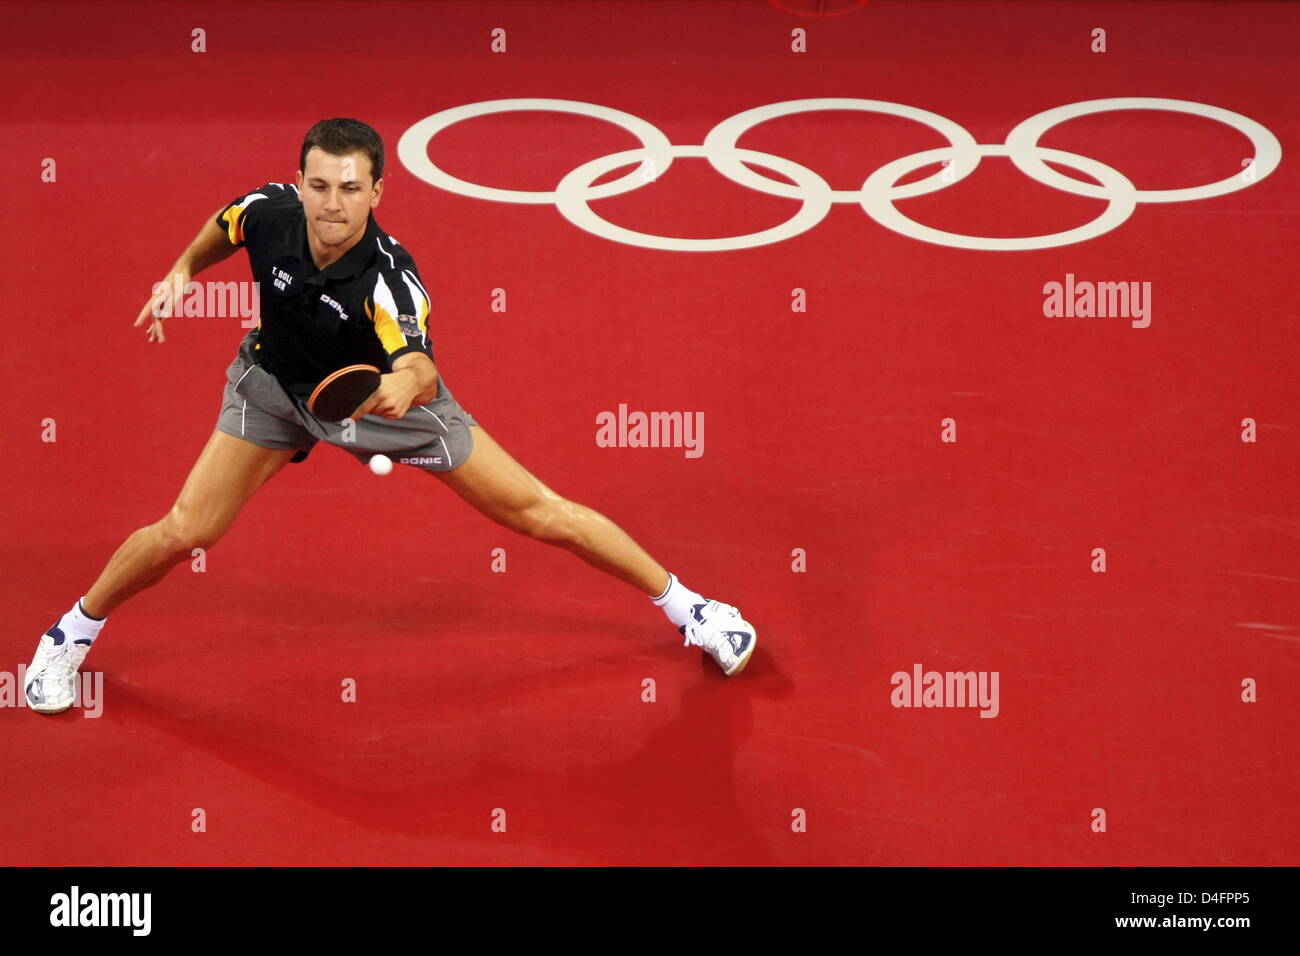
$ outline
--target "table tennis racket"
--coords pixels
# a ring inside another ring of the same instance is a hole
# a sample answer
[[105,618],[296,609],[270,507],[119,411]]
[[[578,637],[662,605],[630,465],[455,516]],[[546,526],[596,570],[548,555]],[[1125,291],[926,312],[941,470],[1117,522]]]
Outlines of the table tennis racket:
[[380,385],[381,373],[377,367],[363,364],[342,368],[327,376],[313,391],[308,401],[308,407],[320,420],[336,422],[351,418],[374,393]]

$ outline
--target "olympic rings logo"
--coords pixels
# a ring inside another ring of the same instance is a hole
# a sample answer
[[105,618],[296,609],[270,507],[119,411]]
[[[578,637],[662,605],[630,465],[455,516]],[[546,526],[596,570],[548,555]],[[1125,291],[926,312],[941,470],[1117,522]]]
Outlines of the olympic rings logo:
[[[398,147],[399,160],[416,176],[434,186],[469,197],[504,202],[553,205],[574,225],[608,240],[651,249],[691,252],[738,250],[779,242],[797,236],[818,224],[836,203],[857,203],[874,221],[904,236],[949,247],[995,251],[1018,251],[1069,245],[1102,236],[1127,220],[1139,202],[1158,203],[1207,199],[1243,189],[1274,172],[1281,160],[1281,143],[1266,127],[1239,113],[1191,101],[1143,96],[1088,100],[1049,109],[1019,123],[1001,144],[979,144],[962,126],[938,114],[898,103],[854,98],[816,98],[778,102],[741,112],[718,123],[699,145],[674,145],[653,125],[631,114],[596,104],[548,98],[526,98],[486,101],[447,109],[418,121],[402,135]],[[479,116],[526,110],[577,114],[617,124],[640,140],[642,147],[601,156],[571,170],[551,192],[501,189],[460,180],[439,168],[428,158],[429,141],[448,126]],[[1118,170],[1091,158],[1038,145],[1043,133],[1066,120],[1095,113],[1139,109],[1186,113],[1225,123],[1248,137],[1255,151],[1243,170],[1215,183],[1182,189],[1140,190]],[[784,223],[757,233],[721,238],[675,238],[636,232],[608,222],[591,210],[591,201],[628,192],[656,180],[679,158],[705,158],[723,177],[762,193],[801,200],[800,210]],[[1067,193],[1107,200],[1107,207],[1095,220],[1061,233],[1015,238],[981,237],[941,231],[909,219],[896,206],[895,201],[939,191],[969,176],[984,157],[1006,157],[1029,178]],[[939,132],[951,145],[898,158],[869,173],[860,189],[835,190],[815,171],[782,157],[737,146],[740,137],[758,124],[786,115],[827,110],[846,110],[885,114],[917,121]],[[912,171],[938,162],[944,167],[928,177],[899,187],[898,181]],[[1100,185],[1068,177],[1045,165],[1049,160],[1094,177]],[[591,184],[607,172],[637,163],[637,167],[620,178],[596,187]],[[790,177],[793,185],[755,173],[745,162]]]

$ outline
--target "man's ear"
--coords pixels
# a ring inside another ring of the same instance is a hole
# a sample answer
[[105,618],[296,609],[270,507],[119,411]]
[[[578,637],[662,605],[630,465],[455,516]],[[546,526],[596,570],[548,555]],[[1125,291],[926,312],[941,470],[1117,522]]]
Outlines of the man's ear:
[[296,185],[299,192],[301,193],[301,190],[304,183],[304,178],[302,170],[298,170],[296,174]]
[[381,179],[375,182],[372,198],[371,207],[373,209],[378,206],[382,195],[384,179]]

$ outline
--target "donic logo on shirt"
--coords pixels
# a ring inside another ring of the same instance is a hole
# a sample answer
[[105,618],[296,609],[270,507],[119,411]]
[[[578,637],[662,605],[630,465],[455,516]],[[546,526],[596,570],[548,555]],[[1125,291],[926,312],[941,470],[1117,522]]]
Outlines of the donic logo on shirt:
[[333,309],[339,314],[342,320],[346,321],[349,317],[344,310],[342,304],[332,298],[326,294],[321,294],[320,300]]
[[417,317],[410,315],[398,315],[397,320],[400,331],[405,337],[418,338],[422,337]]

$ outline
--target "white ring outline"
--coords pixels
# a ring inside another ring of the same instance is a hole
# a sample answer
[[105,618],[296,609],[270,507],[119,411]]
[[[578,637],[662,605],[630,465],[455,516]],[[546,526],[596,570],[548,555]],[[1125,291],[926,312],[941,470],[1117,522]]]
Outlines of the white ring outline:
[[[970,133],[954,121],[935,113],[902,104],[858,98],[811,98],[779,102],[750,109],[723,120],[713,127],[705,137],[704,143],[710,163],[721,175],[757,191],[786,198],[801,199],[797,187],[761,176],[744,166],[734,155],[737,139],[754,127],[769,120],[800,113],[839,110],[873,112],[912,120],[930,127],[946,138],[956,152],[952,169],[941,170],[924,179],[901,187],[891,186],[891,198],[902,199],[937,191],[954,184],[973,172],[979,162],[978,144]],[[860,201],[860,190],[831,190],[832,202],[843,203]]]
[[[1027,176],[1053,188],[1091,198],[1108,198],[1103,187],[1073,179],[1047,167],[1032,151],[1038,147],[1038,141],[1047,130],[1069,119],[1101,112],[1140,109],[1186,113],[1228,124],[1251,140],[1255,151],[1254,183],[1274,172],[1280,162],[1282,150],[1276,136],[1264,126],[1246,116],[1219,107],[1178,99],[1139,97],[1121,97],[1083,101],[1047,110],[1029,117],[1012,129],[1005,141],[1011,152],[1012,162]],[[1252,186],[1239,171],[1225,179],[1201,186],[1176,189],[1136,191],[1137,201],[1158,203],[1196,200],[1215,197]]]
[[[573,224],[601,238],[641,247],[671,251],[729,251],[766,245],[797,236],[821,222],[832,206],[830,186],[814,171],[793,161],[761,152],[735,147],[734,151],[750,162],[784,173],[813,194],[797,197],[804,203],[795,215],[783,223],[759,232],[739,236],[699,239],[658,236],[634,231],[611,223],[597,215],[588,205],[589,184],[605,172],[642,159],[645,149],[633,149],[597,158],[575,168],[557,186],[557,209]],[[675,158],[708,158],[707,146],[678,145],[670,147]]]
[[[649,248],[696,251],[749,248],[798,235],[825,217],[831,203],[858,201],[873,219],[900,234],[951,247],[992,250],[1046,248],[1068,244],[1105,234],[1130,217],[1136,202],[1174,202],[1209,198],[1244,189],[1272,173],[1281,162],[1281,146],[1273,132],[1243,114],[1192,101],[1149,97],[1123,97],[1084,101],[1043,111],[1017,124],[1001,145],[977,144],[964,128],[938,114],[884,101],[829,97],[778,102],[742,112],[715,125],[702,146],[674,146],[655,126],[630,114],[583,101],[525,98],[485,101],[448,109],[420,120],[402,134],[397,155],[413,174],[436,187],[473,198],[533,204],[554,203],[576,225],[600,237]],[[554,192],[500,189],[473,184],[445,173],[427,158],[428,143],[438,131],[470,117],[523,110],[568,112],[615,123],[640,139],[644,147],[598,158],[568,173]],[[1092,158],[1039,146],[1038,139],[1051,127],[1073,117],[1129,109],[1147,109],[1183,112],[1223,122],[1249,138],[1255,150],[1251,177],[1239,172],[1218,182],[1183,189],[1137,190],[1124,174]],[[620,228],[596,216],[587,204],[590,200],[625,193],[652,181],[670,167],[674,156],[706,157],[719,173],[755,191],[805,201],[793,219],[769,230],[738,237],[699,240],[654,236]],[[1064,192],[1111,201],[1105,212],[1092,222],[1061,233],[1032,237],[978,237],[944,232],[907,219],[892,205],[895,200],[936,191],[960,181],[977,167],[981,156],[1006,156],[1029,178]],[[913,119],[941,132],[952,145],[892,161],[869,175],[860,190],[833,190],[816,172],[782,157],[734,146],[740,135],[756,124],[779,116],[831,109],[866,110]],[[580,170],[614,168],[639,159],[640,168],[597,188],[589,184],[599,173],[588,178],[581,197],[574,190]],[[900,188],[895,182],[923,156],[947,158],[950,167]],[[1044,156],[1076,169],[1092,173],[1104,184],[1099,186],[1066,177],[1045,165]],[[741,153],[757,165],[784,172],[797,182],[795,186],[760,176],[743,165]]]
[[[980,237],[946,232],[917,222],[903,215],[895,206],[888,194],[889,187],[901,176],[921,166],[940,161],[952,150],[946,147],[921,152],[892,161],[871,174],[861,189],[863,210],[880,225],[913,239],[951,247],[987,251],[1023,251],[1067,245],[1104,235],[1120,225],[1129,218],[1136,207],[1136,188],[1122,173],[1101,162],[1069,152],[1042,147],[1033,148],[1051,160],[1095,176],[1105,184],[1108,179],[1121,194],[1104,196],[1110,201],[1105,211],[1091,222],[1064,232],[1028,237]],[[978,144],[982,156],[1001,156],[1014,158],[1011,147],[1005,144]]]
[[[423,118],[409,128],[398,141],[398,157],[412,174],[434,186],[469,197],[493,201],[536,204],[555,203],[558,199],[558,191],[527,191],[490,187],[461,180],[440,169],[428,156],[428,145],[437,133],[456,123],[481,116],[520,111],[549,111],[570,113],[607,121],[619,126],[639,139],[648,153],[648,162],[619,179],[592,189],[588,199],[605,198],[634,190],[667,170],[672,161],[672,144],[657,127],[634,115],[597,104],[569,100],[542,98],[523,98],[486,101],[454,107]],[[648,178],[640,174],[647,166],[650,173]]]

